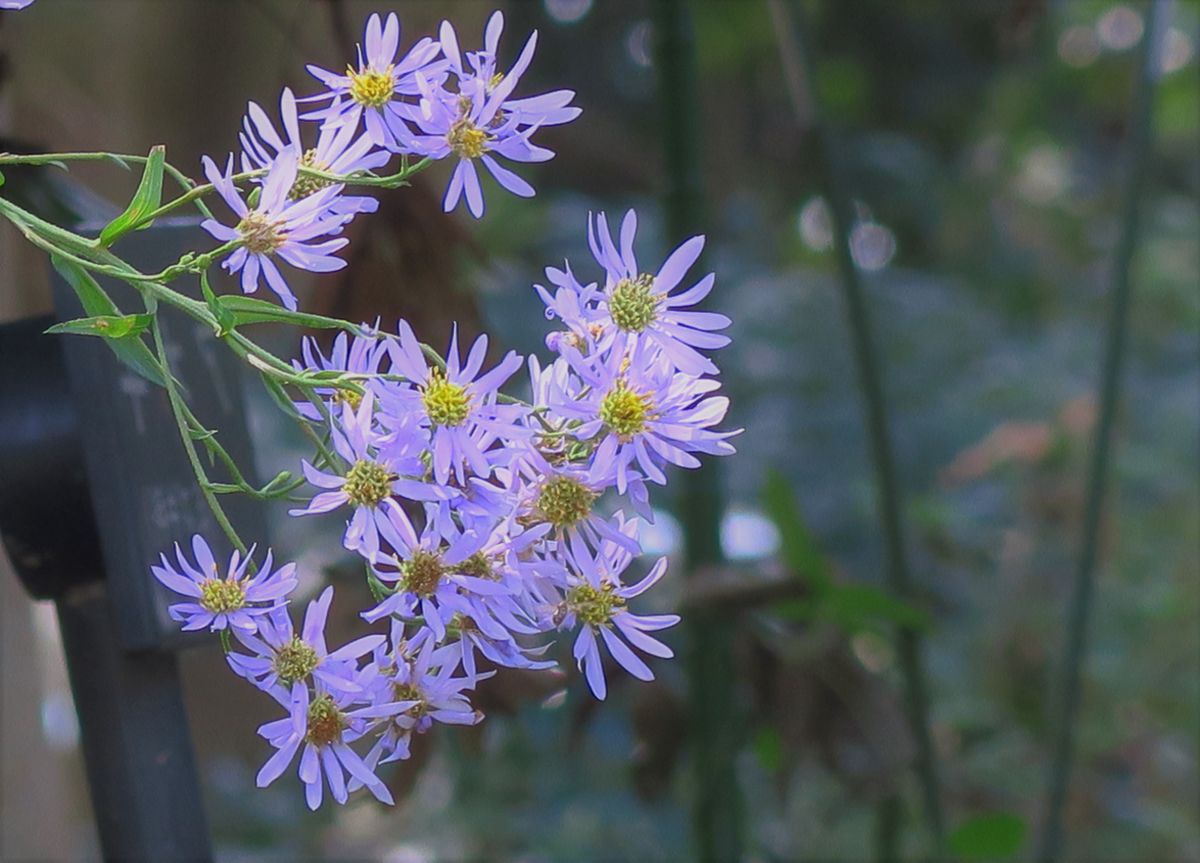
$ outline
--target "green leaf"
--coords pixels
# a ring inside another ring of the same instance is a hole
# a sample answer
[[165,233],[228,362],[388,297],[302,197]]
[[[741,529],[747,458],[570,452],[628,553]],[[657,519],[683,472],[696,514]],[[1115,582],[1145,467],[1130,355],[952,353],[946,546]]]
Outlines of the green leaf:
[[200,281],[202,292],[206,303],[216,319],[217,323],[217,337],[223,337],[234,329],[237,323],[235,314],[213,292],[206,272],[201,272]]
[[317,315],[290,311],[272,303],[254,298],[237,295],[225,295],[218,298],[216,302],[231,314],[236,325],[273,322],[291,324],[302,327],[324,329],[341,329],[355,334],[362,333],[362,327],[346,321]]
[[153,320],[153,316],[149,314],[134,314],[132,315],[104,315],[88,317],[55,324],[46,330],[45,334],[76,334],[97,336],[109,339],[121,339],[141,334],[149,327]]
[[762,494],[762,498],[766,513],[779,531],[781,545],[780,554],[786,566],[800,579],[810,584],[818,594],[832,585],[832,573],[828,559],[822,552],[815,537],[808,527],[801,513],[792,490],[786,479],[778,471],[770,470]]
[[1026,823],[1019,815],[1006,812],[998,812],[971,818],[959,825],[948,837],[949,847],[954,856],[967,860],[995,860],[1011,858],[1020,851],[1026,837]]
[[819,616],[841,625],[851,631],[870,627],[881,622],[888,622],[915,629],[926,629],[929,624],[928,615],[922,610],[892,596],[883,590],[870,585],[860,584],[833,585],[820,600]]
[[118,239],[133,229],[149,227],[152,222],[137,224],[161,205],[163,176],[165,159],[165,146],[157,145],[150,151],[139,186],[125,211],[105,226],[100,235],[99,242],[102,247],[109,247]]
[[761,766],[768,772],[774,773],[779,771],[783,764],[784,751],[782,739],[778,731],[774,727],[763,726],[756,731],[752,739],[752,748]]
[[[57,255],[51,255],[52,264],[74,290],[87,313],[93,316],[123,317],[113,301],[88,272],[78,265]],[[166,382],[163,372],[156,358],[140,338],[132,337],[119,339],[106,339],[105,342],[120,360],[146,379],[160,386],[165,386]]]

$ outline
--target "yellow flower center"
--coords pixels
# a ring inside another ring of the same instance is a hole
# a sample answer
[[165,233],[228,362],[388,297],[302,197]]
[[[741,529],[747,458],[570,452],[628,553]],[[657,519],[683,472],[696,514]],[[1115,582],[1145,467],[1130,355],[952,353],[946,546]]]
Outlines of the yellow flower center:
[[579,480],[565,476],[558,475],[552,477],[541,487],[535,505],[537,510],[545,520],[557,527],[565,528],[574,526],[590,514],[596,494]]
[[411,683],[393,683],[392,687],[394,702],[406,702],[410,701],[417,702],[414,706],[404,712],[411,717],[418,718],[426,713],[428,706],[421,690]]
[[610,583],[605,583],[602,588],[597,588],[587,583],[583,583],[574,587],[568,592],[566,601],[570,608],[584,624],[601,625],[609,622],[614,613],[624,607],[625,599],[613,593],[614,586]]
[[354,506],[376,506],[391,494],[391,482],[394,477],[385,467],[373,461],[358,460],[346,475],[343,489]]
[[465,422],[470,413],[470,398],[463,386],[448,381],[440,370],[434,370],[422,394],[423,403],[431,422],[438,426],[458,426]]
[[240,582],[216,578],[210,578],[201,583],[201,593],[200,604],[208,611],[215,614],[233,611],[242,608],[245,603],[245,592]]
[[402,565],[402,575],[401,586],[404,591],[413,593],[423,597],[428,597],[434,594],[446,570],[441,561],[439,555],[418,549],[413,557]]
[[641,332],[656,319],[657,313],[658,297],[652,293],[654,277],[648,274],[641,274],[635,279],[621,279],[613,288],[608,301],[609,309],[614,322],[620,329],[630,332]]
[[492,561],[483,551],[475,553],[454,568],[459,572],[471,576],[488,579],[496,578]]
[[348,722],[329,694],[320,694],[311,701],[308,709],[306,741],[317,746],[326,746],[340,740]]
[[453,152],[462,158],[472,159],[479,158],[488,148],[488,143],[492,136],[472,122],[464,117],[456,121],[451,127],[447,136],[447,140]]
[[[288,194],[288,198],[294,201],[303,199],[334,184],[331,180],[299,173]],[[309,149],[302,156],[299,163],[300,167],[329,172],[330,165],[316,161],[316,149]]]
[[248,213],[237,225],[237,229],[247,250],[255,254],[273,254],[286,240],[286,235],[281,230],[283,223],[270,221],[264,214],[256,210]]
[[649,394],[641,394],[632,389],[623,381],[619,381],[602,399],[599,411],[599,419],[621,438],[627,439],[643,431],[653,412],[653,400]]
[[290,641],[277,650],[272,665],[273,669],[282,683],[288,687],[298,681],[303,680],[314,670],[319,663],[319,658],[314,648],[309,645],[298,637],[293,637]]
[[347,74],[350,80],[350,95],[353,100],[366,107],[381,108],[391,100],[395,89],[395,80],[393,74],[393,66],[389,65],[383,72],[370,69],[358,72],[348,67]]
[[362,395],[354,390],[344,388],[338,389],[333,393],[331,400],[335,405],[348,404],[355,412],[361,404],[362,399]]

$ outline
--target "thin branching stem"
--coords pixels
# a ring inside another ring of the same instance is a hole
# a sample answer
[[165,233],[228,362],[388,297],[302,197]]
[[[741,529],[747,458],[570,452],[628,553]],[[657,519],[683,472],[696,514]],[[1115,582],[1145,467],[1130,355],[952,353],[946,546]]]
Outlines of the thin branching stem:
[[1038,860],[1049,863],[1060,856],[1063,843],[1063,811],[1072,772],[1075,727],[1078,717],[1082,673],[1108,472],[1113,426],[1118,404],[1127,335],[1131,290],[1131,267],[1138,239],[1140,200],[1147,177],[1151,153],[1154,96],[1159,75],[1163,30],[1166,23],[1165,0],[1153,0],[1148,13],[1129,127],[1128,161],[1120,237],[1112,269],[1113,293],[1108,322],[1100,387],[1099,417],[1092,446],[1081,545],[1068,610],[1065,653],[1056,690],[1059,698],[1054,719],[1054,749],[1048,772],[1046,810],[1038,850]]
[[[890,590],[901,600],[913,601],[915,589],[909,571],[901,513],[901,492],[896,474],[887,408],[876,345],[861,278],[848,245],[855,218],[838,159],[839,149],[822,118],[814,95],[820,91],[816,84],[816,64],[804,41],[806,34],[800,3],[793,4],[792,15],[781,0],[767,0],[779,45],[785,77],[797,120],[814,141],[821,186],[832,214],[837,265],[867,422],[869,443],[875,470],[880,527],[885,545],[887,578]],[[916,744],[916,767],[924,802],[925,819],[936,856],[942,854],[945,832],[938,768],[931,732],[928,689],[924,670],[920,634],[911,628],[900,626],[896,633],[896,649],[905,687],[908,718]],[[896,856],[894,847],[878,849],[881,857]],[[881,830],[881,836],[895,842],[896,830]],[[891,821],[891,813],[883,812],[879,819]]]

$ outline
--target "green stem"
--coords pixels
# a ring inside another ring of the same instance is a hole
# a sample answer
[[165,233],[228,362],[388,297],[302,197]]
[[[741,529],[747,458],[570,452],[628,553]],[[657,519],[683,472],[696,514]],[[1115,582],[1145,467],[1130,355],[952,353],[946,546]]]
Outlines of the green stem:
[[1074,736],[1079,707],[1081,682],[1104,503],[1113,428],[1124,361],[1131,293],[1131,267],[1137,244],[1141,194],[1145,186],[1151,154],[1154,95],[1160,67],[1163,30],[1166,23],[1165,0],[1154,0],[1148,11],[1129,128],[1128,161],[1121,232],[1112,270],[1113,289],[1101,375],[1099,416],[1091,453],[1082,541],[1066,623],[1066,646],[1058,692],[1062,693],[1057,707],[1053,756],[1048,770],[1046,813],[1038,850],[1038,860],[1049,863],[1060,856],[1063,843],[1063,814],[1074,757]]
[[[795,19],[791,19],[781,0],[767,0],[780,48],[785,75],[798,121],[808,127],[814,140],[821,186],[833,216],[836,259],[867,422],[870,446],[875,469],[879,516],[887,560],[886,572],[889,588],[901,601],[912,602],[916,595],[909,571],[901,515],[901,492],[896,476],[887,410],[872,327],[859,273],[849,247],[849,237],[854,225],[854,214],[845,187],[839,160],[840,150],[818,112],[817,66],[810,52],[805,49],[802,5],[794,3]],[[925,818],[936,856],[943,854],[945,831],[937,761],[932,739],[928,696],[920,635],[909,627],[899,627],[896,632],[896,649],[905,686],[908,719],[916,742],[916,766],[924,803]],[[895,857],[893,848],[884,853]]]
[[147,311],[154,315],[151,328],[156,351],[160,362],[163,366],[165,385],[174,418],[190,464],[202,494],[219,526],[236,549],[245,556],[247,547],[229,521],[220,503],[210,488],[210,484],[189,431],[183,402],[173,377],[153,302],[146,302]]
[[[742,718],[739,714],[734,657],[734,628],[719,610],[695,610],[688,618],[685,634],[689,699],[691,703],[689,736],[693,795],[691,803],[692,830],[698,859],[707,863],[742,859],[744,843],[744,807],[735,763],[742,744]],[[664,204],[668,235],[680,238],[695,234],[702,228],[704,200],[700,145],[704,139],[697,126],[700,108],[697,90],[696,48],[691,18],[685,0],[658,0],[654,8],[662,143],[667,176]],[[720,526],[723,506],[719,467],[714,461],[695,471],[685,471],[680,506],[687,570],[691,576],[721,561]]]

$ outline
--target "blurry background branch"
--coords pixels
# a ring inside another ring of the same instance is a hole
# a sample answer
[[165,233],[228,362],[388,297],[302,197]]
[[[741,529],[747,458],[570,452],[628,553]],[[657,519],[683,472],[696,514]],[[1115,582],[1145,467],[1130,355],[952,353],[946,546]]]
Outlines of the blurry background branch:
[[1113,434],[1125,358],[1132,284],[1131,270],[1139,239],[1140,209],[1152,155],[1152,128],[1155,87],[1160,76],[1167,21],[1167,0],[1152,0],[1148,9],[1131,106],[1119,240],[1112,263],[1111,280],[1112,290],[1101,372],[1099,416],[1091,451],[1081,544],[1068,609],[1064,658],[1054,693],[1057,697],[1054,721],[1054,749],[1047,776],[1046,809],[1038,851],[1039,860],[1048,863],[1061,855],[1063,840],[1063,812],[1074,759],[1074,743],[1094,584]]
[[[876,343],[860,277],[849,243],[855,220],[839,161],[839,145],[821,115],[817,103],[816,61],[803,39],[807,35],[801,3],[793,3],[790,16],[783,0],[767,0],[780,50],[787,87],[800,127],[810,134],[818,168],[818,183],[829,204],[833,229],[833,243],[867,423],[871,454],[875,466],[878,515],[886,550],[887,581],[896,598],[906,601],[914,596],[901,520],[901,491],[897,481],[888,416]],[[928,686],[922,660],[920,635],[912,629],[902,625],[896,627],[896,644],[904,680],[908,715],[916,745],[916,767],[921,786],[926,820],[935,853],[940,855],[944,841],[944,824],[937,766],[930,726]],[[896,801],[885,802],[879,814],[880,858],[894,858]]]

